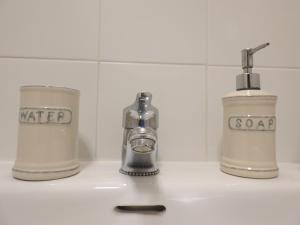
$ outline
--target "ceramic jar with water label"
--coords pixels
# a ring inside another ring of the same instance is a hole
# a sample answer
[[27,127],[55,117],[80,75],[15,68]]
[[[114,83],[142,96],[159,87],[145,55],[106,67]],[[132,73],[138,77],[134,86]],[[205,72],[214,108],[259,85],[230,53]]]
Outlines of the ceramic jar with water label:
[[20,91],[19,126],[18,135],[17,157],[12,171],[15,178],[26,180],[48,180],[61,178],[70,176],[79,172],[80,166],[77,157],[78,114],[79,112],[79,99],[80,91],[73,89],[60,87],[38,86],[21,86]]

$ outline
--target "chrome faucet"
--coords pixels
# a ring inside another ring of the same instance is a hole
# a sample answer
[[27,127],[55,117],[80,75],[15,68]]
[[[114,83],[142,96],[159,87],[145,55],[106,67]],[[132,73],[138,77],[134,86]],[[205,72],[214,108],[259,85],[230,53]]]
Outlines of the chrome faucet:
[[157,165],[158,143],[157,135],[158,121],[158,111],[155,107],[151,105],[152,95],[148,92],[141,92],[137,94],[135,103],[124,109],[123,114],[123,123],[124,133],[123,137],[122,158],[122,166],[120,170],[121,173],[133,176],[145,176],[154,175],[160,172]]

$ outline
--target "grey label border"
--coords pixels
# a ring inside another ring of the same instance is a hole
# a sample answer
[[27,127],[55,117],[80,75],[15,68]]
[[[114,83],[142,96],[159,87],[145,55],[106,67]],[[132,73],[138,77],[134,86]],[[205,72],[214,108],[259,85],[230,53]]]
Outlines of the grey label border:
[[[247,116],[230,116],[228,119],[228,127],[232,130],[249,131],[257,131],[270,132],[274,132],[276,130],[277,122],[276,116],[253,116],[249,115]],[[247,118],[245,119],[250,118],[271,118],[275,120],[275,124],[274,129],[270,130],[271,129],[262,129],[264,130],[260,129],[261,130],[257,129],[238,129],[231,126],[230,121],[231,119],[235,119],[233,118],[243,118],[241,119]]]
[[[46,124],[63,125],[67,125],[72,123],[73,116],[72,111],[71,109],[62,107],[20,107],[19,110],[19,123],[22,124]],[[55,122],[47,123],[49,122],[33,122],[35,123],[21,121],[20,116],[21,110],[25,110],[23,109],[27,110],[25,109],[31,110],[29,109],[38,110],[61,110],[68,111],[70,114],[70,121],[66,122],[59,123]]]

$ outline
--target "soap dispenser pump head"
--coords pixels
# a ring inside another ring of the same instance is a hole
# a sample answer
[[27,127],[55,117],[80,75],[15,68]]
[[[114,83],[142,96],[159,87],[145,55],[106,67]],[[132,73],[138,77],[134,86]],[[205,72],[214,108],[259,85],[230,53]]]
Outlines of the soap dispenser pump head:
[[260,90],[260,78],[259,74],[255,73],[252,73],[253,63],[253,54],[269,45],[269,43],[265,43],[253,48],[248,48],[244,49],[241,51],[242,55],[242,65],[243,73],[237,76],[236,83],[236,89],[239,90],[249,90],[253,89]]

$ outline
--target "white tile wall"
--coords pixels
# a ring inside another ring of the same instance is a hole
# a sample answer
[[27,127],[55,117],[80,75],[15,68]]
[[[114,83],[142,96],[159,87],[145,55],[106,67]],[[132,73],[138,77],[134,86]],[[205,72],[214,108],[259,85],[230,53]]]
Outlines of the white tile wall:
[[299,29],[300,19],[299,13],[300,9],[300,4],[298,0],[247,0],[208,0],[208,63],[211,65],[240,65],[240,56],[239,52],[242,48],[254,46],[264,42],[271,42],[271,46],[266,49],[255,57],[255,65],[278,67],[300,67],[300,41],[299,43],[300,35]]
[[28,0],[24,1],[18,0],[0,0],[0,52],[1,56],[29,57],[46,58],[59,58],[82,59],[97,59],[98,26],[99,0]]
[[150,0],[102,0],[101,9],[101,22],[100,27],[101,31],[100,46],[100,59],[108,61],[145,62],[194,63],[206,63],[206,20],[207,8],[205,0]]
[[252,47],[269,40],[271,45],[257,54],[254,60],[256,71],[261,72],[263,88],[272,91],[278,95],[278,125],[277,140],[278,160],[283,161],[300,161],[300,103],[297,98],[300,94],[298,86],[300,79],[300,28],[300,2],[296,0],[254,0],[250,2],[245,0],[167,0],[163,1],[127,0],[30,0],[26,1],[8,0],[0,0],[0,160],[13,160],[15,156],[19,86],[23,84],[41,84],[73,87],[81,90],[80,125],[80,147],[82,160],[98,159],[103,160],[120,159],[122,134],[122,109],[134,101],[136,92],[147,89],[153,93],[153,102],[160,110],[159,146],[161,160],[217,160],[222,132],[222,107],[221,96],[235,88],[235,75],[240,73],[240,49],[247,47]]

